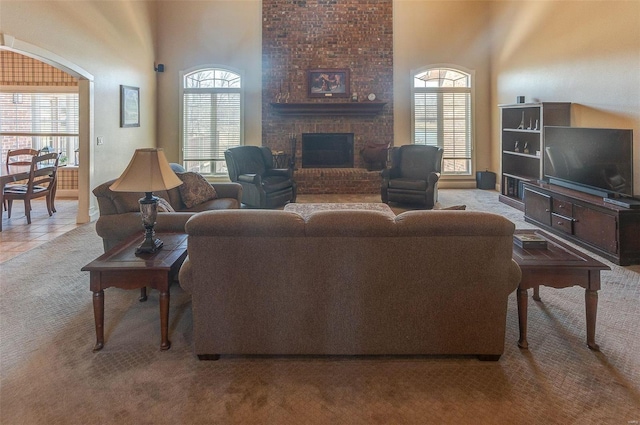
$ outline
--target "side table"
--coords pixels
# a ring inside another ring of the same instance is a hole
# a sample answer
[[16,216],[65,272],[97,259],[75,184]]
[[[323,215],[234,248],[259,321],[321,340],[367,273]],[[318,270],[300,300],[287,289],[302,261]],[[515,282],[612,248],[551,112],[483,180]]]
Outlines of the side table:
[[140,301],[146,301],[146,286],[153,288],[160,292],[159,301],[161,332],[161,350],[166,350],[170,348],[171,344],[168,338],[169,310],[170,295],[169,289],[187,255],[187,235],[174,233],[158,233],[157,235],[164,243],[164,247],[154,254],[135,254],[136,247],[140,244],[142,236],[137,234],[119,244],[82,268],[81,271],[90,271],[90,289],[93,293],[93,302],[96,336],[96,343],[93,349],[94,353],[104,347],[104,289],[111,287],[123,289],[142,289]]
[[538,230],[516,230],[516,234],[533,233],[545,239],[547,243],[546,249],[523,249],[514,244],[513,249],[513,258],[520,267],[522,272],[522,279],[517,289],[517,303],[520,335],[518,346],[524,349],[528,349],[527,332],[527,319],[528,299],[527,290],[533,287],[533,299],[540,302],[539,285],[560,289],[573,286],[579,286],[585,289],[585,304],[587,347],[598,352],[599,348],[595,341],[595,336],[598,295],[597,291],[601,288],[600,275],[601,270],[611,270],[608,266],[562,242],[546,233]]

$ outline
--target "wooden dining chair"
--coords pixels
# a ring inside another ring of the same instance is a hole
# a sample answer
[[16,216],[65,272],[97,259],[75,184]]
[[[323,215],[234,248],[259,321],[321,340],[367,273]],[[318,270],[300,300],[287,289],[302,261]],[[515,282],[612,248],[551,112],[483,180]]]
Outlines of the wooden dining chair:
[[53,196],[55,193],[55,185],[57,181],[56,175],[58,166],[59,154],[55,153],[50,153],[33,157],[30,166],[30,172],[27,184],[19,186],[6,186],[3,193],[4,198],[7,202],[7,208],[8,218],[11,218],[12,204],[14,200],[23,200],[28,224],[31,224],[31,199],[42,197],[46,197],[46,205],[50,217],[53,213]]
[[33,157],[38,155],[39,151],[34,149],[26,148],[24,149],[19,149],[9,150],[7,153],[6,164],[7,166],[16,165],[21,165],[25,166],[31,165],[31,161]]
[[[27,148],[22,149],[18,149],[8,150],[5,163],[9,171],[10,166],[27,166],[31,165],[32,158],[38,155],[39,151],[35,149]],[[27,184],[27,180],[21,180],[9,184],[6,186],[23,186]],[[3,207],[6,212],[7,210],[7,204],[6,199],[3,203]]]

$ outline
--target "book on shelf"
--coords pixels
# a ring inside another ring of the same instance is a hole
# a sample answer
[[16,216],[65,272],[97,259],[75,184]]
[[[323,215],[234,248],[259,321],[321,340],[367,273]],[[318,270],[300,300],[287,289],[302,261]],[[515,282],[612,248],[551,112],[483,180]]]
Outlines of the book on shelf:
[[524,249],[547,249],[547,241],[542,237],[534,233],[521,233],[519,234],[514,234],[514,244]]
[[507,180],[507,195],[510,196],[514,196],[515,194],[515,182],[513,178],[509,177]]

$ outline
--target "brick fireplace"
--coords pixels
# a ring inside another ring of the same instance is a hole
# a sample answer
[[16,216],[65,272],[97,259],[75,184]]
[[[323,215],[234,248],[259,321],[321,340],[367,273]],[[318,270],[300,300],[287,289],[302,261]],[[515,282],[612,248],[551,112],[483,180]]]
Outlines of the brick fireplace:
[[[262,143],[273,150],[292,154],[291,134],[296,138],[296,177],[299,193],[377,193],[380,188],[380,173],[366,170],[360,151],[366,142],[387,143],[393,141],[393,123],[392,0],[263,0],[263,42]],[[349,166],[305,166],[302,162],[303,134],[353,134],[353,144]],[[350,77],[349,98],[327,98],[308,97],[308,70],[325,69],[348,69]],[[368,93],[374,93],[381,108],[374,110],[367,108],[371,102],[367,98]],[[357,93],[358,102],[350,105],[352,93]],[[307,108],[311,103],[320,104],[321,109]],[[293,107],[284,112],[278,103]]]

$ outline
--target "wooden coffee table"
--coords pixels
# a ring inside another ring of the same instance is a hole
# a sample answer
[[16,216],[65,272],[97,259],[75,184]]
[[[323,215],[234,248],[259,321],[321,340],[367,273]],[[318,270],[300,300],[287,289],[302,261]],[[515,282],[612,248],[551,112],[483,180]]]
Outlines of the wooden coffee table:
[[600,287],[600,270],[611,270],[608,266],[575,249],[542,231],[536,230],[516,230],[515,234],[534,233],[544,238],[547,242],[547,249],[523,249],[514,244],[513,249],[513,258],[522,269],[522,279],[517,290],[517,300],[520,336],[518,346],[524,349],[528,348],[527,333],[527,319],[528,297],[527,290],[533,287],[533,297],[534,301],[540,301],[539,290],[540,285],[556,288],[564,288],[574,286],[580,286],[585,288],[585,300],[587,343],[588,347],[593,350],[599,350],[599,346],[595,342],[595,332],[597,311],[598,291]]
[[146,301],[146,286],[160,291],[159,300],[161,331],[161,350],[166,350],[170,348],[171,344],[168,338],[169,308],[170,295],[169,289],[187,255],[187,235],[174,233],[160,233],[155,235],[164,242],[164,247],[154,254],[135,254],[136,247],[140,244],[143,238],[142,234],[137,234],[119,244],[81,269],[90,272],[90,288],[93,293],[93,302],[96,336],[96,343],[93,349],[94,352],[102,349],[104,345],[104,289],[111,287],[126,289],[141,289],[140,301]]

